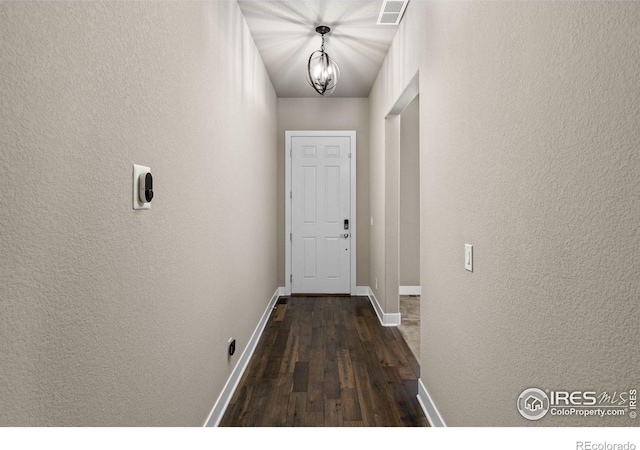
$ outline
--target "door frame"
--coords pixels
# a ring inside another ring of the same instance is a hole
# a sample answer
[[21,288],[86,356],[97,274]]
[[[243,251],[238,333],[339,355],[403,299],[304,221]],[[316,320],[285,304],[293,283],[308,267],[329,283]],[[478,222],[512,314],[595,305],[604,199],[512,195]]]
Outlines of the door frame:
[[357,260],[356,255],[357,251],[356,182],[356,130],[318,131],[288,131],[285,134],[285,234],[284,238],[285,244],[285,295],[291,295],[292,287],[291,281],[292,267],[292,243],[291,239],[292,225],[292,206],[291,202],[292,176],[292,137],[350,137],[350,142],[350,216],[350,228],[349,232],[351,236],[350,287],[350,295],[356,295],[356,278],[357,272],[356,264]]
[[[419,83],[419,72],[416,72],[394,104],[385,118],[385,181],[385,249],[384,268],[385,286],[384,295],[385,313],[390,314],[399,313],[399,277],[400,239],[399,234],[400,212],[399,202],[400,182],[400,169],[401,135],[400,119],[402,111],[407,107],[420,92]],[[422,142],[420,138],[419,151],[422,160]],[[422,241],[422,232],[420,232],[420,246]],[[422,222],[422,201],[420,217]],[[421,128],[419,123],[419,134]]]

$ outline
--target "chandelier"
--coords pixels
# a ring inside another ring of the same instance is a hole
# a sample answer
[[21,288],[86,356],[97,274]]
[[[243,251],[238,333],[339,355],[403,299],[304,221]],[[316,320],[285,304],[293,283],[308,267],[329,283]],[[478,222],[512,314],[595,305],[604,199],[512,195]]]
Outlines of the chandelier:
[[331,31],[328,26],[321,25],[314,30],[322,36],[322,42],[321,49],[313,52],[309,58],[307,70],[307,79],[309,83],[319,95],[329,95],[335,90],[340,74],[339,68],[336,62],[325,52],[324,43],[324,35]]

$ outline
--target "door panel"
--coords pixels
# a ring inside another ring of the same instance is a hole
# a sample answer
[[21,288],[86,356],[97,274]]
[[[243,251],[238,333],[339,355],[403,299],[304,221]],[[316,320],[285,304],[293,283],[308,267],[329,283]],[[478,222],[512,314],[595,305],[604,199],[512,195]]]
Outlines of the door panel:
[[303,250],[304,269],[303,276],[306,279],[316,279],[316,263],[317,259],[316,252],[317,245],[316,244],[316,239],[312,237],[303,237]]
[[304,223],[310,225],[316,225],[316,212],[317,208],[316,193],[317,186],[316,173],[316,168],[314,167],[302,166],[303,186],[303,202],[302,207],[304,211]]
[[340,274],[340,247],[338,238],[326,238],[325,245],[326,243],[326,277],[329,279],[335,279],[339,278]]
[[326,219],[327,223],[335,224],[340,221],[340,167],[332,166],[325,168],[325,178],[326,200],[325,204],[326,208]]
[[351,241],[350,230],[344,230],[344,220],[351,221],[350,212],[351,183],[350,166],[350,137],[313,137],[293,136],[292,141],[292,163],[291,180],[292,194],[291,211],[292,293],[349,293],[351,282]]

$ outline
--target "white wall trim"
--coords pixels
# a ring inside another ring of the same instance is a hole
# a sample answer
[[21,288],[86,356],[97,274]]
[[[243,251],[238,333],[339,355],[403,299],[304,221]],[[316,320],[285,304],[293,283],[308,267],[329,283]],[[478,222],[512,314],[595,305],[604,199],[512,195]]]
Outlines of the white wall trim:
[[371,303],[382,326],[399,326],[401,323],[401,313],[384,313],[378,301],[370,287],[365,287],[368,291],[367,295],[369,298]]
[[351,268],[350,295],[357,295],[356,285],[357,269],[357,212],[356,205],[357,199],[356,166],[357,134],[355,130],[311,131],[294,131],[286,130],[285,135],[285,233],[284,239],[285,245],[285,285],[284,289],[285,295],[291,295],[292,292],[290,278],[292,266],[291,257],[291,243],[290,239],[291,227],[291,199],[289,193],[292,187],[291,176],[292,171],[291,156],[292,145],[291,141],[293,136],[344,136],[350,138],[350,151],[352,155],[350,159],[351,193],[351,200],[350,204],[351,210],[350,226],[351,244]]
[[369,296],[369,294],[370,288],[367,286],[357,286],[356,289],[356,295],[359,296]]
[[419,72],[417,72],[408,83],[405,88],[396,101],[394,105],[390,110],[385,118],[388,118],[389,116],[401,114],[404,109],[408,106],[419,93]]
[[278,298],[284,294],[285,287],[278,287],[269,302],[248,343],[229,377],[205,423],[204,426],[209,427],[216,427],[218,426],[241,379],[253,354]]
[[446,425],[436,406],[423,383],[421,377],[418,380],[418,390],[417,399],[429,423],[433,427],[446,427]]
[[421,286],[400,286],[399,289],[399,295],[421,295]]

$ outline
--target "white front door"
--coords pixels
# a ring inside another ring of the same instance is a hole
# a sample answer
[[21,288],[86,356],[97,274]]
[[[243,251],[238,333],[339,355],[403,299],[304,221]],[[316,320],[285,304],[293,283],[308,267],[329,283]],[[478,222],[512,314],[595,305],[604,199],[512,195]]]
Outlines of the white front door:
[[351,246],[352,242],[351,193],[351,139],[347,136],[292,136],[291,143],[291,293],[314,293],[349,294],[351,289]]

